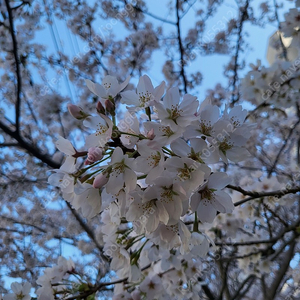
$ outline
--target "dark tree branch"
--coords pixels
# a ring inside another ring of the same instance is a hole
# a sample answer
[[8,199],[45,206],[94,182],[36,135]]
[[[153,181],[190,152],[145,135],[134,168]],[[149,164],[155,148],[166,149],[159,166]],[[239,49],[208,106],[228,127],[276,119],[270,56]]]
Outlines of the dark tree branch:
[[13,52],[15,60],[16,66],[17,86],[17,100],[15,106],[15,114],[16,132],[19,136],[20,126],[20,113],[21,97],[22,83],[20,71],[20,62],[18,54],[18,50],[17,41],[15,35],[14,25],[13,20],[12,11],[9,2],[9,0],[5,0],[6,5],[8,13],[10,26],[10,30],[13,44]]
[[294,255],[294,251],[296,243],[294,240],[290,245],[288,250],[285,255],[285,256],[281,261],[281,265],[279,269],[276,274],[275,278],[272,283],[268,290],[269,290],[269,293],[267,293],[267,299],[265,300],[270,300],[274,299],[277,291],[281,282],[285,275],[289,267],[290,262]]
[[242,295],[240,293],[246,284],[250,281],[249,285],[251,285],[251,283],[254,279],[255,281],[255,275],[252,274],[248,276],[243,282],[235,293],[232,297],[231,300],[233,300],[240,299]]
[[227,185],[227,188],[235,190],[243,194],[243,195],[251,196],[249,197],[234,203],[234,206],[238,206],[251,200],[265,197],[270,196],[274,196],[279,198],[285,195],[290,194],[295,194],[299,192],[300,192],[300,187],[296,187],[291,189],[285,189],[268,192],[255,192],[247,191],[241,188],[242,187],[238,187],[231,185]]
[[27,142],[19,135],[17,131],[14,131],[1,122],[0,123],[0,129],[1,129],[12,138],[16,140],[19,144],[20,147],[27,151],[32,155],[40,160],[49,166],[49,167],[57,169],[60,167],[60,164],[54,161],[46,154],[41,153],[39,149],[36,148],[31,144]]
[[183,81],[184,91],[186,94],[187,92],[187,81],[184,66],[185,66],[184,55],[184,48],[182,42],[181,32],[180,25],[179,4],[179,1],[181,0],[177,0],[176,3],[176,16],[177,20],[176,24],[177,30],[178,46],[179,44],[180,58],[181,63],[180,66],[180,75]]
[[[147,11],[142,10],[141,8],[137,6],[133,6],[134,9],[139,12],[149,16],[155,19],[163,22],[166,23],[173,25],[176,25],[176,23],[162,18],[151,13]],[[127,4],[127,1],[124,2]]]
[[88,226],[77,212],[78,211],[74,210],[69,202],[65,201],[68,207],[80,225],[85,231],[91,239],[93,241],[100,252],[102,258],[107,262],[108,260],[104,254],[101,252],[103,252],[103,248],[98,242],[95,237],[94,233],[90,227]]
[[21,146],[17,143],[2,143],[1,145],[0,143],[0,148],[9,147],[19,147]]
[[202,285],[202,288],[205,294],[208,298],[208,299],[213,300],[215,299],[215,297],[207,285]]
[[241,15],[239,25],[237,42],[236,43],[236,48],[234,60],[234,73],[232,87],[231,106],[232,106],[239,100],[239,96],[235,98],[236,85],[238,80],[238,70],[239,64],[238,64],[240,49],[241,51],[242,39],[242,35],[244,23],[247,20],[248,16],[248,9],[250,1],[251,0],[247,0],[244,7],[241,10]]
[[241,294],[237,295],[238,296],[234,299],[238,300],[241,300],[245,298],[242,298],[246,295],[255,281],[255,278],[257,278],[253,275],[254,276],[249,279],[249,283],[247,287]]
[[284,140],[283,144],[278,153],[273,164],[270,169],[268,173],[268,178],[270,178],[274,169],[275,169],[281,155],[283,151],[287,145],[287,144],[295,129],[299,124],[300,123],[300,119],[292,126],[294,127],[290,128],[289,133],[285,140]]

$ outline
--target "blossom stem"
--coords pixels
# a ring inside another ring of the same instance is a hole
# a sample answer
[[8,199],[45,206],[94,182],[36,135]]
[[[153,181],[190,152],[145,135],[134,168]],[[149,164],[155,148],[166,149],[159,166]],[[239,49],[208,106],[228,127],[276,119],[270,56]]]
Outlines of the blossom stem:
[[197,211],[195,211],[195,219],[193,225],[193,231],[195,232],[199,232],[198,228],[198,224]]
[[138,135],[126,132],[119,131],[120,135],[121,134],[132,136],[137,137],[140,139],[148,139],[146,137],[142,135]]

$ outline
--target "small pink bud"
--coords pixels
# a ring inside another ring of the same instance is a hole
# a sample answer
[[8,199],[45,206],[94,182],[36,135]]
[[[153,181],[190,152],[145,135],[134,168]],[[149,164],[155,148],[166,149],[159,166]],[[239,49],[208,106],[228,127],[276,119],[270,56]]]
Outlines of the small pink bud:
[[97,103],[97,104],[96,108],[98,113],[104,114],[105,116],[105,109],[100,101]]
[[100,188],[101,188],[108,182],[109,178],[107,176],[102,173],[98,174],[95,178],[93,183],[93,187],[97,189]]
[[76,119],[81,120],[87,118],[89,115],[84,112],[79,106],[69,103],[67,106],[70,114]]
[[151,140],[153,140],[155,136],[153,127],[151,130],[147,132],[147,138]]
[[115,105],[112,101],[108,99],[108,100],[105,101],[105,103],[106,111],[113,116],[115,115]]
[[88,165],[93,163],[101,159],[102,159],[103,155],[103,149],[101,148],[96,147],[92,147],[88,149],[88,156],[86,162],[85,160],[85,165]]

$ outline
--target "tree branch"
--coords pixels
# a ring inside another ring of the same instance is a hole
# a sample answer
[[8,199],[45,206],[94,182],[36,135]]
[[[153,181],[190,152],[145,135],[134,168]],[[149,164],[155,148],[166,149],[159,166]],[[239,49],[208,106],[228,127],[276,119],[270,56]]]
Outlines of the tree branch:
[[238,38],[236,44],[236,49],[234,63],[234,73],[232,87],[231,106],[233,106],[239,99],[239,97],[235,98],[235,95],[234,95],[236,87],[236,84],[238,80],[238,64],[239,54],[241,49],[242,39],[242,34],[244,22],[248,17],[248,9],[250,1],[251,0],[247,0],[244,7],[241,10],[241,14],[238,33]]
[[176,24],[177,30],[177,35],[179,47],[180,55],[180,62],[181,60],[180,69],[180,74],[182,78],[184,87],[184,92],[187,93],[187,81],[185,73],[184,64],[185,66],[184,57],[184,50],[181,37],[180,21],[179,10],[179,0],[177,0],[176,3],[176,16],[177,20]]
[[289,267],[290,262],[294,255],[294,251],[296,243],[294,240],[290,245],[290,247],[285,256],[281,261],[281,265],[278,271],[277,272],[276,276],[268,290],[270,291],[267,294],[267,299],[265,300],[270,300],[274,299],[279,286]]
[[280,198],[285,195],[290,194],[295,194],[299,192],[300,192],[300,187],[296,187],[291,189],[285,189],[268,192],[255,192],[247,191],[238,186],[238,187],[231,185],[227,185],[227,188],[235,190],[243,194],[243,195],[247,195],[251,197],[249,197],[234,203],[234,206],[238,206],[247,202],[254,199],[270,196],[274,196]]
[[15,106],[15,114],[16,132],[19,136],[20,126],[20,114],[21,96],[22,84],[20,70],[20,62],[18,54],[18,50],[17,41],[15,35],[12,12],[9,2],[9,0],[5,0],[6,5],[8,13],[10,26],[10,30],[13,44],[13,52],[15,60],[16,66],[17,86],[17,100]]
[[60,164],[54,161],[46,154],[41,153],[40,151],[31,144],[30,144],[24,140],[23,139],[18,133],[17,131],[14,131],[1,122],[0,123],[0,129],[1,129],[12,138],[16,140],[18,142],[20,147],[26,150],[32,155],[40,160],[46,164],[50,167],[57,169],[60,167]]

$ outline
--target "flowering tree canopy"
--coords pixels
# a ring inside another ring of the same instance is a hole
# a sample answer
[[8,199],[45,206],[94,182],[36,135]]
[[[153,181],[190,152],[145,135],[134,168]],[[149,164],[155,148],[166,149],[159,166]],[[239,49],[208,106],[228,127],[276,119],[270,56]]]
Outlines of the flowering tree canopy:
[[[300,1],[285,1],[285,6],[278,2],[246,0],[232,1],[153,1],[19,0],[0,1],[0,65],[0,158],[1,162],[0,257],[0,299],[46,300],[63,299],[131,299],[135,300],[186,299],[232,300],[245,299],[300,299],[300,79]],[[262,40],[259,60],[253,61],[249,55],[251,43],[257,43],[259,36],[270,24],[274,27],[270,41]],[[210,74],[216,82],[214,88],[204,81]],[[217,66],[221,56],[223,66]],[[265,51],[269,64],[264,62]]]

